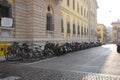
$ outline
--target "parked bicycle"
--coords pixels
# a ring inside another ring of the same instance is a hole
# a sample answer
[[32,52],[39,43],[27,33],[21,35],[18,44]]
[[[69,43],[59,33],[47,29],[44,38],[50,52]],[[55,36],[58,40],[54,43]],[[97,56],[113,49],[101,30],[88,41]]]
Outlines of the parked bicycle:
[[100,46],[103,44],[99,42],[91,42],[93,41],[89,42],[79,42],[81,43],[77,42],[71,42],[67,43],[69,42],[63,43],[52,43],[47,41],[43,47],[43,45],[33,46],[26,43],[24,43],[20,45],[19,43],[15,42],[14,41],[13,45],[8,48],[8,51],[5,56],[6,60],[7,60],[11,61],[10,60],[14,61],[12,60],[19,61],[24,61],[28,60],[33,61],[44,59],[50,57],[59,56],[69,53],[82,50],[84,49],[88,49],[94,47]]

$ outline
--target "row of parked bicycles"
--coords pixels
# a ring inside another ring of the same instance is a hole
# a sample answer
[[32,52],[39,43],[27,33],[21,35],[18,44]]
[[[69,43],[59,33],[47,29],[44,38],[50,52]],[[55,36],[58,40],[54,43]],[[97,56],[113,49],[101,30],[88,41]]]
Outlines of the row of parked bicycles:
[[101,46],[102,44],[103,43],[97,42],[83,42],[79,43],[77,42],[73,42],[67,43],[69,42],[63,43],[56,43],[46,42],[45,45],[41,45],[37,46],[30,45],[26,43],[20,44],[18,42],[14,42],[8,49],[8,51],[5,55],[6,60],[11,61],[11,60],[14,61],[24,61],[28,60],[33,61],[41,60],[49,57],[58,56],[73,52],[86,49],[94,47]]

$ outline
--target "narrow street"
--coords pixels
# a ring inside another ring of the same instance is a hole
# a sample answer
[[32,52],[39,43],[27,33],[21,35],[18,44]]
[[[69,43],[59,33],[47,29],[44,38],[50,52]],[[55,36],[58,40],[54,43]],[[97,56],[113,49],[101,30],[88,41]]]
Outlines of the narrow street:
[[[6,63],[0,63],[0,80],[5,80],[6,77],[13,76],[20,77],[21,80],[27,80],[25,79],[32,80],[120,80],[120,56],[116,51],[116,45],[112,44],[108,44],[102,46],[89,49],[83,50],[76,52],[64,55],[59,57],[55,57],[48,59],[35,62],[31,63],[16,63],[16,64],[8,62]],[[13,79],[16,80],[18,79]]]

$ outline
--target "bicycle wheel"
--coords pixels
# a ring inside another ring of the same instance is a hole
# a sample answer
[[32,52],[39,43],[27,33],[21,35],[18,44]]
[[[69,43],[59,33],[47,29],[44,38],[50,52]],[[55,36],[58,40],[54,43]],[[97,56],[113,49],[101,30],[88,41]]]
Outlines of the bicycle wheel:
[[14,54],[13,54],[10,52],[9,52],[5,54],[5,58],[7,61],[14,60]]

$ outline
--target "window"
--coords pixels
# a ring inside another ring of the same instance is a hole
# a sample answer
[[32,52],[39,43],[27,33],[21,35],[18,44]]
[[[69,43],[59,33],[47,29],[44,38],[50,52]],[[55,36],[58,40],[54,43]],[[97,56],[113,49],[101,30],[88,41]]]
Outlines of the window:
[[84,17],[86,17],[86,10],[84,8]]
[[87,20],[89,16],[89,15],[87,10]]
[[73,8],[75,11],[75,0],[73,0]]
[[81,34],[83,37],[83,25],[81,28]]
[[7,6],[0,5],[0,17],[10,17],[10,8]]
[[64,30],[63,23],[63,19],[61,19],[61,31],[63,34]]
[[70,33],[70,22],[67,22],[67,33]]
[[76,34],[75,24],[73,24],[73,34]]
[[53,16],[53,10],[51,6],[49,5],[47,8],[48,12],[46,16],[46,21],[47,19],[46,24],[46,30],[50,31],[54,31]]
[[89,33],[87,28],[87,36],[89,36]]
[[1,24],[1,18],[4,17],[11,18],[12,16],[12,10],[11,5],[7,2],[9,1],[3,1],[5,0],[1,1],[0,2],[0,26]]
[[77,11],[79,14],[79,2],[77,5]]
[[81,5],[81,15],[83,15],[83,7]]
[[67,6],[69,6],[70,5],[69,0],[67,0]]
[[86,28],[84,28],[84,34],[86,37]]
[[78,35],[80,35],[80,26],[78,24]]
[[47,16],[47,30],[50,31],[54,31],[54,28],[52,22],[52,17],[51,13],[48,13]]

